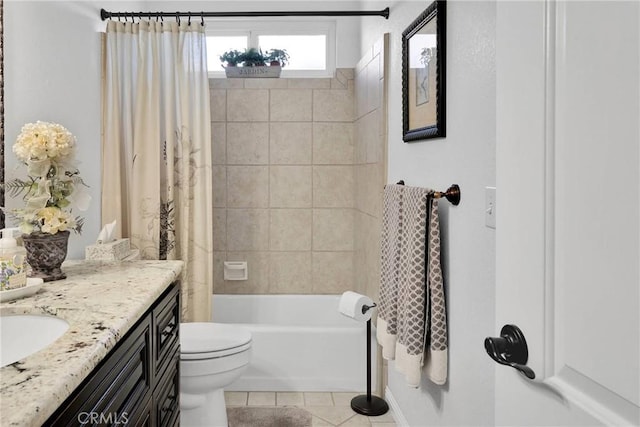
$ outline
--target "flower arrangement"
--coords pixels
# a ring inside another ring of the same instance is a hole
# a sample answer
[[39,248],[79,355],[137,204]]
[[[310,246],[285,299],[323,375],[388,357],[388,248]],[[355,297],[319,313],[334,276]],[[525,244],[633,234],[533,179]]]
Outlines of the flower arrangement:
[[62,231],[73,230],[80,234],[84,220],[71,215],[72,205],[76,204],[81,211],[88,203],[88,196],[81,191],[79,197],[73,195],[80,185],[85,185],[79,175],[79,171],[74,165],[74,159],[76,138],[65,128],[59,124],[40,121],[24,125],[13,147],[13,152],[27,167],[28,179],[15,179],[5,184],[8,194],[13,197],[23,194],[25,208],[12,210],[12,214],[20,221],[20,228],[23,233],[39,232],[53,235]]

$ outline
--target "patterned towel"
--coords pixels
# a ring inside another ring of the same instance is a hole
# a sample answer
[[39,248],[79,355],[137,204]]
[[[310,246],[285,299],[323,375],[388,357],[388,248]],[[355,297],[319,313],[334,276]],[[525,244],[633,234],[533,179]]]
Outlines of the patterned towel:
[[398,287],[397,340],[395,352],[396,369],[404,375],[409,386],[418,387],[420,383],[425,345],[425,326],[427,317],[425,303],[427,293],[425,285],[426,279],[427,204],[429,193],[428,189],[413,187],[407,187],[404,193],[402,213],[399,283]]
[[429,307],[429,324],[426,329],[429,334],[427,342],[429,346],[426,353],[426,369],[429,379],[436,384],[441,385],[447,381],[448,359],[448,351],[446,312],[446,305],[440,257],[440,232],[438,210],[438,203],[436,199],[430,198],[431,204],[430,209],[428,243],[428,263]]
[[[440,245],[438,211],[438,202],[429,196],[433,191],[421,188],[396,186],[386,186],[385,191],[382,233],[382,262],[380,296],[380,307],[378,315],[377,332],[378,341],[383,347],[383,358],[396,360],[396,369],[405,375],[408,385],[415,387],[420,385],[422,367],[426,356],[428,378],[436,384],[446,383],[447,368],[446,315],[440,259]],[[425,304],[429,295],[429,304]],[[427,270],[427,253],[429,253]],[[429,225],[427,234],[427,218]]]
[[385,185],[383,200],[383,213],[381,229],[381,274],[376,335],[378,343],[382,346],[384,359],[394,360],[397,331],[397,299],[400,253],[402,214],[401,210],[403,202],[404,185]]

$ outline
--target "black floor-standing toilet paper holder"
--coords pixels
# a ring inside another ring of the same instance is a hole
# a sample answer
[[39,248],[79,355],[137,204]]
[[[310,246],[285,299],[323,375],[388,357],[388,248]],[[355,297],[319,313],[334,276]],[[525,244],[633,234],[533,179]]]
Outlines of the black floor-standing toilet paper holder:
[[[385,400],[376,396],[372,396],[371,389],[371,317],[367,321],[367,394],[354,397],[351,401],[351,408],[357,413],[368,416],[379,416],[388,412],[389,408]],[[362,313],[364,314],[369,310],[376,306],[375,302],[373,305],[369,306],[366,305],[362,307]]]

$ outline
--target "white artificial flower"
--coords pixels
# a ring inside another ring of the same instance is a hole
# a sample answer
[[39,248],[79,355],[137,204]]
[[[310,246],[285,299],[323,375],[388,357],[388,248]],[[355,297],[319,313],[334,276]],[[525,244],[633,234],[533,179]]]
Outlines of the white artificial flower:
[[[24,125],[13,146],[13,151],[19,159],[27,165],[28,180],[15,179],[11,182],[12,187],[24,192],[25,208],[14,210],[14,214],[21,220],[20,227],[23,233],[39,232],[53,234],[70,229],[80,232],[82,221],[76,221],[71,214],[71,207],[87,209],[90,198],[80,187],[83,183],[75,166],[74,157],[76,138],[64,127],[55,123],[38,121]],[[74,197],[74,192],[79,192]]]
[[58,124],[38,121],[35,123],[29,123],[24,125],[21,130],[13,147],[13,151],[19,159],[25,162],[32,160],[39,160],[65,158],[73,154],[73,150],[75,145],[75,137],[65,128]]

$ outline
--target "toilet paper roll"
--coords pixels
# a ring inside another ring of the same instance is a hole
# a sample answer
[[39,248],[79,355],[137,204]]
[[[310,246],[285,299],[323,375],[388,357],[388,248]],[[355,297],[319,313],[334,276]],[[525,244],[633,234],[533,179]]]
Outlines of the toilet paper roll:
[[350,291],[342,293],[339,304],[339,312],[344,315],[358,321],[366,321],[370,319],[372,315],[372,308],[363,313],[363,307],[368,306],[373,306],[373,301],[367,296]]

